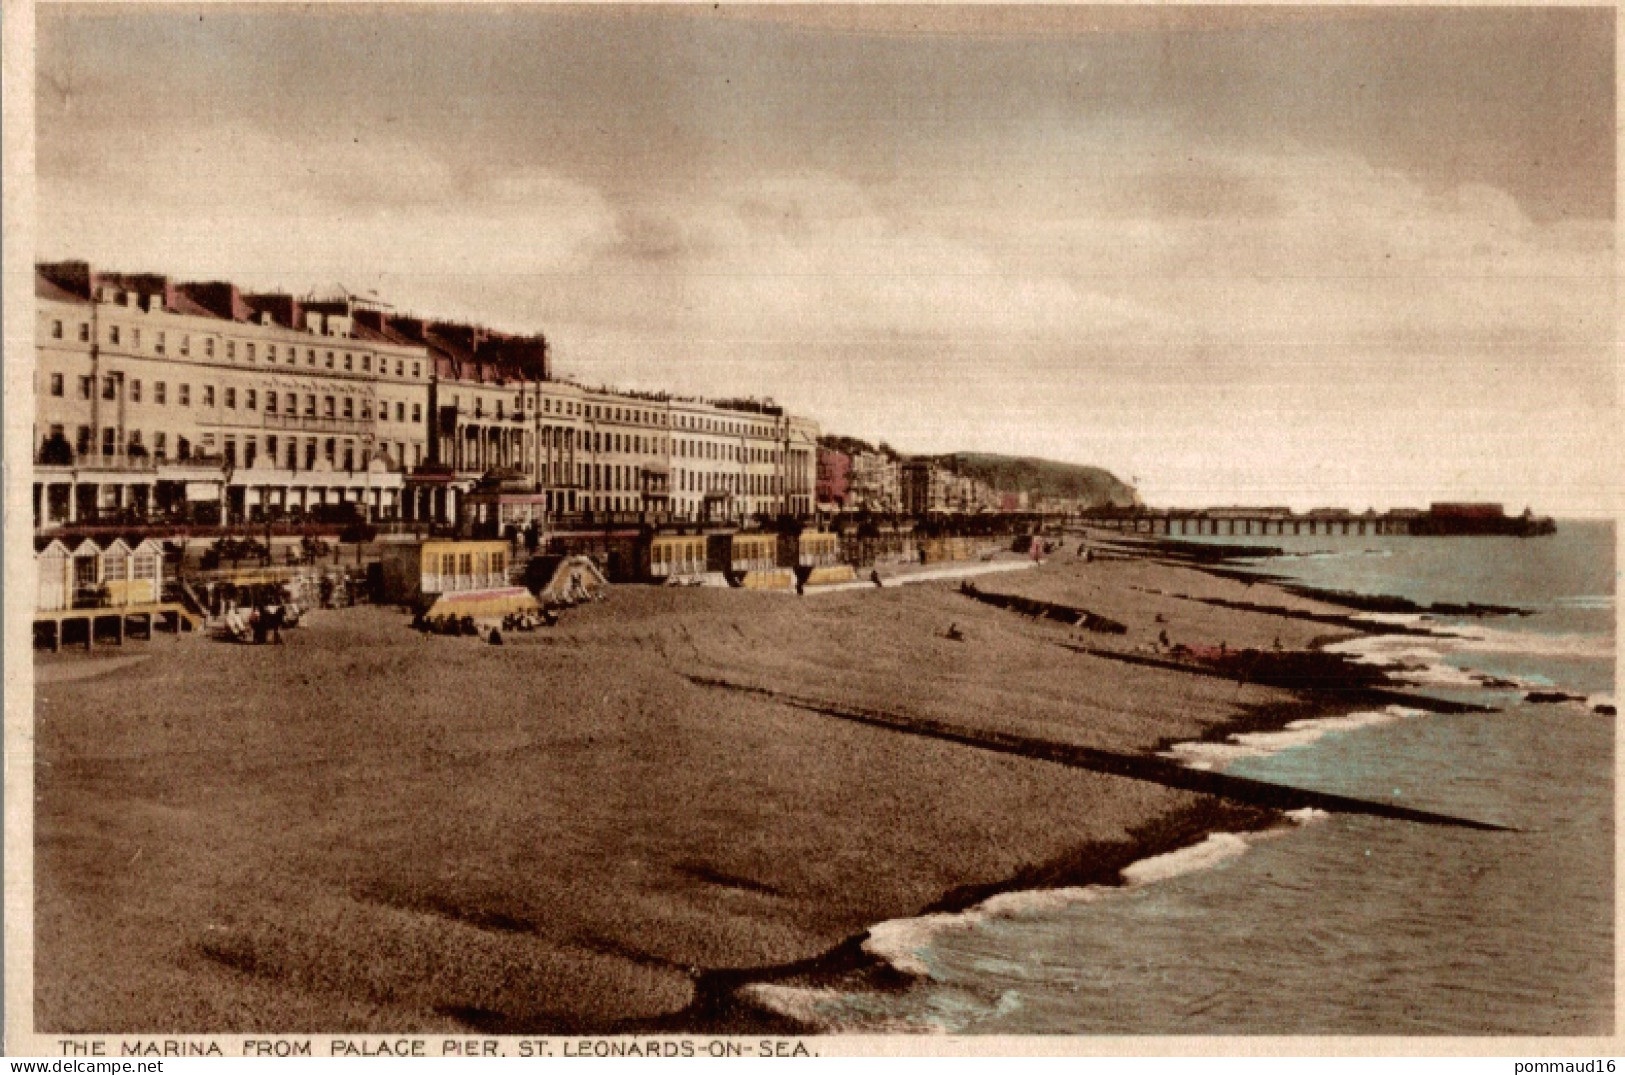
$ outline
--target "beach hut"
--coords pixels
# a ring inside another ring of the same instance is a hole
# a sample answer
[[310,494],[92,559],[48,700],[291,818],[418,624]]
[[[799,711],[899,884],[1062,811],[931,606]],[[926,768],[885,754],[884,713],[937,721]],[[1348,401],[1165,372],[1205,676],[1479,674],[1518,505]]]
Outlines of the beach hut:
[[804,567],[815,567],[832,566],[839,563],[838,537],[835,533],[822,531],[803,531],[798,537],[798,548],[797,565]]
[[771,571],[777,567],[777,536],[773,534],[755,533],[737,533],[732,536],[730,556],[732,570],[739,572],[760,572]]
[[129,583],[131,563],[131,548],[122,538],[116,537],[101,543],[101,587],[108,607],[119,607],[131,604]]
[[69,548],[59,539],[51,538],[36,542],[37,547],[35,557],[37,581],[36,610],[44,612],[66,610],[72,606],[71,555]]
[[509,587],[509,543],[502,540],[459,541],[455,540],[428,540],[384,545],[380,554],[384,599],[391,603],[416,604],[444,593],[484,591]]
[[539,606],[528,589],[509,583],[509,544],[501,540],[466,541],[429,540],[385,545],[380,553],[383,600],[421,609],[429,619],[445,616],[473,619],[477,622],[499,621],[510,613],[538,612]]
[[71,550],[70,562],[71,608],[88,608],[101,607],[103,603],[101,587],[102,549],[93,539],[86,538]]
[[658,534],[651,538],[649,548],[649,577],[656,582],[676,582],[702,579],[707,570],[706,557],[707,537],[703,534]]
[[162,543],[152,538],[146,538],[135,544],[130,550],[128,578],[125,585],[126,605],[156,604],[163,600],[163,569],[164,551]]

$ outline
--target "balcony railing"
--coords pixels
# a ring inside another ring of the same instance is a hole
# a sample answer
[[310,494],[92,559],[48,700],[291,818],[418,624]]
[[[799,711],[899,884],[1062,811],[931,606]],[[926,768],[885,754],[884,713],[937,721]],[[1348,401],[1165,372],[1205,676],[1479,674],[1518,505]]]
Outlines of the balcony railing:
[[309,415],[265,414],[264,419],[267,428],[305,431],[312,432],[327,432],[358,435],[371,431],[372,422],[364,419],[330,417]]
[[103,454],[92,451],[82,453],[70,452],[65,457],[60,453],[48,453],[36,450],[34,460],[35,466],[61,466],[84,470],[155,471],[160,463],[150,455],[132,456],[126,453]]

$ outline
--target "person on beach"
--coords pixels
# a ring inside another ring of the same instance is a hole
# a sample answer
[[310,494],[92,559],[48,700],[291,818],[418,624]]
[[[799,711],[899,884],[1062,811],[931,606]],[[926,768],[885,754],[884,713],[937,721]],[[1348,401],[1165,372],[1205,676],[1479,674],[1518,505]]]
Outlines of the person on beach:
[[249,614],[249,622],[253,644],[258,645],[265,643],[266,633],[266,614],[262,606],[256,605]]
[[870,579],[876,588],[882,588],[882,582],[877,569],[872,569],[870,575]]

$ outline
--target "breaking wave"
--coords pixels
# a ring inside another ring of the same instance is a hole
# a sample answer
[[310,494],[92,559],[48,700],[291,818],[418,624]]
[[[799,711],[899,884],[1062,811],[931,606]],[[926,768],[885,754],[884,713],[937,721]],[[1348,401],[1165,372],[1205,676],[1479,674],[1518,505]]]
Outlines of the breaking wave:
[[[933,914],[882,922],[872,927],[862,944],[863,951],[908,977],[926,979],[935,977],[928,953],[933,941],[945,933],[973,929],[991,921],[1051,915],[1075,906],[1110,898],[1114,894],[1214,868],[1245,853],[1254,842],[1272,835],[1268,830],[1248,834],[1215,832],[1199,843],[1132,863],[1120,871],[1121,886],[1094,885],[1078,887],[1013,891],[996,895],[962,912]],[[1308,808],[1287,812],[1286,818],[1301,826],[1327,818],[1323,810]],[[816,1002],[816,996],[762,994],[756,1001],[804,1005]],[[774,1010],[801,1019],[801,1014],[776,1006]]]
[[1204,770],[1220,768],[1243,758],[1265,757],[1309,745],[1329,735],[1390,723],[1402,719],[1420,715],[1420,711],[1395,705],[1380,711],[1364,711],[1333,717],[1304,719],[1290,722],[1279,731],[1232,734],[1224,742],[1184,742],[1175,744],[1160,756],[1179,761],[1189,768]]

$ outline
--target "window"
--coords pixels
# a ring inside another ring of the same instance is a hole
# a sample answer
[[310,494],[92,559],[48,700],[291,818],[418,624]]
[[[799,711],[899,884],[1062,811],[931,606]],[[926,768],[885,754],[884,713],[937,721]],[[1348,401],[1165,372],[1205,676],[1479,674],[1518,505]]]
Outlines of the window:
[[354,449],[352,443],[346,442],[343,454],[343,464],[346,471],[354,470]]
[[311,417],[316,416],[316,397],[312,394],[307,394],[305,401],[305,415]]
[[371,356],[366,354],[362,355],[362,370],[365,372],[371,372]]
[[245,346],[246,357],[247,361],[252,362],[256,360],[256,345],[253,343],[247,343]]
[[285,395],[285,410],[288,415],[292,416],[297,414],[297,398],[295,393],[290,392]]
[[247,389],[245,392],[245,408],[249,410],[257,409],[257,394],[255,389]]
[[231,409],[236,409],[236,391],[234,387],[227,387],[224,392],[224,400],[226,408]]
[[50,395],[54,397],[64,397],[64,376],[60,373],[54,373],[50,375]]
[[335,356],[333,351],[327,351],[325,354],[325,367],[329,369],[335,368],[334,367]]
[[316,363],[316,353],[314,349],[307,349],[307,366],[314,366]]
[[139,403],[142,399],[142,385],[140,380],[137,379],[130,382],[129,389],[129,398],[131,402]]
[[305,462],[305,468],[308,470],[313,469],[316,460],[317,444],[316,439],[312,438],[306,441]]
[[189,336],[182,336],[179,347],[179,354],[182,356],[188,356],[190,352],[189,343]]
[[398,359],[396,365],[396,371],[395,369],[396,376],[404,376],[404,361]]
[[266,347],[266,352],[265,357],[267,362],[275,362],[277,355],[275,345],[268,345]]
[[[156,333],[155,352],[161,355],[165,353],[166,343],[166,334],[163,332]],[[140,346],[138,338],[136,346]]]
[[109,327],[109,343],[112,345],[118,345],[120,342],[120,327],[116,325]]
[[350,353],[345,353],[344,358],[344,369],[348,371],[353,369],[353,355]]
[[502,420],[504,417],[504,403],[501,399],[496,402],[496,410],[495,415],[498,420]]
[[403,402],[397,402],[395,405],[395,420],[398,422],[405,422],[405,407]]
[[205,340],[205,356],[212,358],[215,354],[215,341],[212,337]]
[[207,407],[211,407],[215,406],[215,389],[213,385],[206,385],[203,389],[203,406]]
[[361,419],[369,422],[372,418],[372,405],[370,400],[363,399],[361,409]]
[[286,456],[287,460],[287,469],[294,471],[298,469],[298,449],[297,438],[290,438],[288,443]]
[[237,465],[237,460],[236,441],[234,437],[226,437],[224,441],[224,456],[227,466],[235,469]]
[[190,406],[190,384],[180,384],[178,391],[178,402],[180,406]]
[[412,408],[412,422],[417,423],[422,421],[422,403],[413,403]]
[[53,320],[51,328],[51,337],[54,339],[63,339],[63,322],[60,320]]
[[166,404],[166,382],[159,381],[155,383],[154,390],[154,403],[161,405]]
[[276,435],[271,435],[266,437],[266,454],[272,466],[274,466],[277,456],[279,444],[279,439]]
[[278,405],[278,397],[276,392],[268,390],[266,394],[266,406],[265,410],[267,414],[273,414],[277,413]]
[[89,400],[92,395],[92,379],[88,376],[80,376],[78,379],[78,398],[81,400]]
[[324,399],[323,414],[325,418],[335,418],[335,398],[327,395]]
[[412,374],[413,378],[420,378],[421,363],[414,362],[412,366]]
[[156,432],[154,435],[154,444],[153,453],[156,459],[161,460],[165,460],[167,453],[167,434],[164,432]]
[[83,322],[79,324],[78,336],[79,342],[89,343],[90,339],[90,326],[88,322]]
[[226,345],[225,354],[228,359],[235,360],[236,356],[236,345],[235,341],[227,341]]
[[289,346],[287,354],[286,364],[292,365],[297,363],[297,348]]
[[82,425],[76,428],[76,453],[79,457],[89,453],[91,442],[91,431],[89,426]]
[[131,346],[132,350],[139,350],[141,346],[141,331],[138,327],[132,330]]
[[353,398],[346,396],[343,401],[343,417],[347,419],[353,419],[354,415],[354,402]]
[[102,432],[102,455],[105,457],[115,455],[117,431],[114,427],[103,427]]
[[336,438],[326,438],[324,445],[324,457],[327,463],[331,466],[336,463],[337,452],[336,448],[337,444]]

